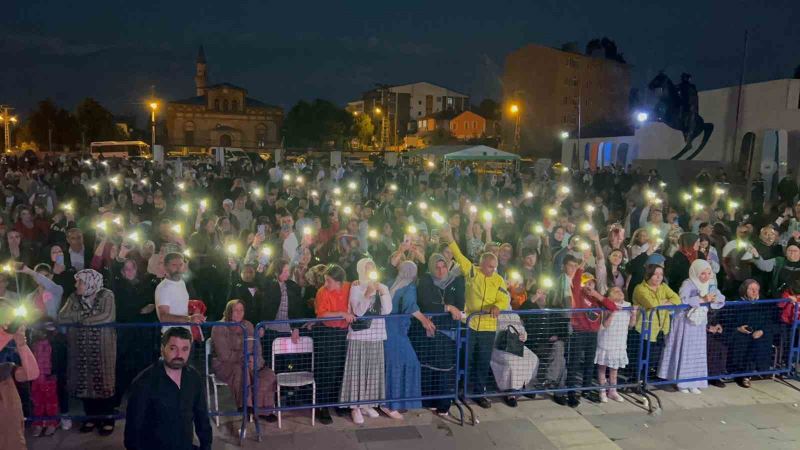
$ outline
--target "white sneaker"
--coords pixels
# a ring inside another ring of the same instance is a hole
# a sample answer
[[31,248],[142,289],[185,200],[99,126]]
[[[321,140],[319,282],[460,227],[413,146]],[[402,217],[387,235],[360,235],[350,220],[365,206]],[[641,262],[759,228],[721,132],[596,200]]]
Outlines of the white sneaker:
[[362,414],[360,408],[353,408],[351,411],[351,415],[352,419],[355,424],[359,425],[364,423],[364,419]]
[[690,392],[690,390],[688,389],[680,389],[679,392],[685,394],[691,393]]
[[369,417],[372,418],[377,418],[381,415],[374,408],[370,407],[360,407],[361,411]]
[[599,398],[601,403],[608,403],[608,398],[607,394],[605,390],[601,390],[599,394]]
[[72,420],[67,418],[68,419],[61,419],[61,429],[65,431],[69,431],[72,427]]
[[38,425],[33,427],[32,428],[32,436],[34,437],[38,437],[42,436],[43,431],[43,427]]
[[702,393],[700,389],[698,388],[691,388],[690,391],[693,394],[698,394],[698,395]]
[[56,427],[54,426],[47,426],[45,429],[45,430],[43,435],[48,437],[54,435],[56,431]]

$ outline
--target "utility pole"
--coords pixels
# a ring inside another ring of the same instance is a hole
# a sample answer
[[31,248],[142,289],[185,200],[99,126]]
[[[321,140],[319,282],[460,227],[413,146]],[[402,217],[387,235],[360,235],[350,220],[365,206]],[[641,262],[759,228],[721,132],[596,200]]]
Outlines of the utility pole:
[[[386,146],[389,141],[389,130],[390,124],[388,116],[391,111],[385,106],[389,96],[389,85],[385,84],[377,84],[381,96],[380,105],[381,127],[380,136],[381,146],[384,151],[386,150]],[[396,111],[395,116],[396,118]]]
[[0,105],[0,120],[2,120],[4,127],[4,151],[7,152],[11,150],[10,137],[10,128],[11,124],[17,122],[17,118],[10,115],[10,111],[14,109],[6,105]]

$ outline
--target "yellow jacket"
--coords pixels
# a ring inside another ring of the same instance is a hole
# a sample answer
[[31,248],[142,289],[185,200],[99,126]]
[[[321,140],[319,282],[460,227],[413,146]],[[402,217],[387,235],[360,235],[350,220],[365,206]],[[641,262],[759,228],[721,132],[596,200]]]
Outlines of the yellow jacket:
[[[650,310],[661,305],[677,305],[681,304],[680,298],[667,284],[662,282],[654,291],[645,280],[634,288],[632,303],[644,309],[646,317],[650,318]],[[670,319],[672,311],[668,310],[658,310],[653,314],[651,326],[650,341],[655,342],[660,331],[667,335],[670,330]],[[637,316],[636,330],[641,333],[642,329],[642,315],[640,312]]]
[[[502,311],[510,309],[510,296],[505,282],[501,276],[495,273],[488,278],[467,258],[463,255],[456,242],[451,242],[448,247],[452,251],[455,260],[459,265],[465,276],[466,284],[465,312],[467,316],[473,313],[489,310],[493,305]],[[497,331],[497,319],[487,315],[473,317],[468,324],[474,331]]]

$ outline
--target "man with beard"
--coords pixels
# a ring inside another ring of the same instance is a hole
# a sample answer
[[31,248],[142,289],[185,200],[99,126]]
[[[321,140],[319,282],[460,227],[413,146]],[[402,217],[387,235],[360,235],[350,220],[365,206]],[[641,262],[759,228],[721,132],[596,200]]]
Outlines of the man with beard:
[[212,432],[203,387],[202,376],[194,369],[187,365],[192,345],[192,338],[190,332],[183,328],[170,328],[162,335],[161,346],[162,359],[141,372],[133,382],[127,408],[124,441],[125,448],[129,450],[167,450],[193,450],[194,446],[192,424],[199,441],[199,449],[210,450],[212,442]]

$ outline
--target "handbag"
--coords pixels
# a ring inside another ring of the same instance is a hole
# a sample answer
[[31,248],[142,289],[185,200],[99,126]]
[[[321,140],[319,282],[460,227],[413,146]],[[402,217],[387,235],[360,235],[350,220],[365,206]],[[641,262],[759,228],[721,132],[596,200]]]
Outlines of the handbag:
[[[365,330],[371,327],[372,319],[364,319],[360,318],[353,321],[350,325],[351,331],[360,331]],[[364,315],[367,316],[377,316],[381,314],[380,307],[380,301],[377,292],[370,306],[367,310]]]
[[498,332],[495,341],[495,348],[501,351],[513,354],[519,357],[522,357],[524,353],[524,344],[520,339],[520,334],[514,325],[509,325],[506,329]]
[[703,325],[707,324],[708,320],[707,319],[708,309],[704,307],[692,307],[686,314],[687,319],[694,325]]

